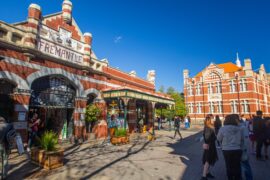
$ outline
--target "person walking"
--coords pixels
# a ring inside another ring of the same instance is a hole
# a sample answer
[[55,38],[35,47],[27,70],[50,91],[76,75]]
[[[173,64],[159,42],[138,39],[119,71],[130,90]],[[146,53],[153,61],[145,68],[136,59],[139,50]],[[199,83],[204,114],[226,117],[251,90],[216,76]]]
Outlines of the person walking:
[[[214,124],[215,132],[216,136],[218,134],[220,127],[221,129],[222,123],[219,116],[217,115],[216,115]],[[220,148],[220,143],[217,139],[217,148]]]
[[206,180],[209,178],[214,178],[214,176],[209,172],[210,166],[214,166],[215,162],[219,159],[218,158],[217,152],[215,144],[216,138],[214,127],[214,126],[211,121],[211,117],[207,116],[204,122],[204,126],[203,137],[204,141],[203,148],[203,156],[202,160],[203,164],[203,172],[201,180]]
[[266,117],[268,118],[265,118],[266,122],[266,137],[264,143],[264,156],[267,161],[269,159],[268,152],[268,148],[270,144],[270,117]]
[[0,145],[1,163],[1,179],[6,179],[8,172],[8,158],[10,151],[10,144],[13,142],[8,142],[12,140],[10,138],[9,140],[8,134],[11,130],[15,131],[12,124],[6,122],[6,120],[2,117],[0,115]]
[[255,148],[255,144],[256,140],[253,129],[253,120],[255,116],[253,115],[252,117],[251,115],[248,123],[249,137],[249,139],[251,143],[251,151],[250,153],[255,155],[256,153]]
[[174,139],[176,136],[176,134],[180,134],[179,135],[181,141],[183,139],[181,134],[180,131],[180,120],[179,116],[175,116],[174,119],[174,126],[175,130]]
[[249,161],[249,151],[248,153],[249,147],[249,138],[248,123],[246,122],[244,117],[242,116],[240,120],[239,125],[241,127],[244,137],[244,142],[242,148],[241,164],[241,168],[244,173],[245,177],[246,180],[253,180],[253,175],[251,167]]
[[266,126],[265,119],[263,119],[263,113],[262,111],[258,111],[256,112],[257,116],[254,118],[253,123],[253,129],[256,140],[256,156],[257,160],[264,160],[262,156],[262,150],[263,144],[265,141],[266,130]]
[[238,124],[239,120],[239,116],[236,114],[232,114],[225,117],[224,126],[220,128],[217,138],[222,144],[221,145],[225,161],[226,166],[227,176],[229,180],[240,180],[242,179],[241,174],[241,163],[242,149],[244,141],[244,136],[240,126]]
[[27,151],[30,152],[30,149],[32,145],[34,140],[38,137],[37,134],[38,136],[39,125],[41,121],[38,117],[38,114],[36,113],[34,113],[32,118],[31,119],[29,123],[29,137]]

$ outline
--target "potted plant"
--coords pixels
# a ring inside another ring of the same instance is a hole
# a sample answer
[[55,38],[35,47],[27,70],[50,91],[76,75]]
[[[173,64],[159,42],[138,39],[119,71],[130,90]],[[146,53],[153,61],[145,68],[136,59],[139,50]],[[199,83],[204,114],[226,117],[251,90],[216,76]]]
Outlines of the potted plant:
[[122,128],[116,128],[114,133],[112,137],[111,138],[111,143],[115,145],[119,145],[129,143],[129,134],[128,134],[126,129]]
[[31,151],[31,162],[40,166],[48,170],[57,168],[63,166],[64,149],[58,147],[58,138],[57,134],[51,131],[46,131],[42,136],[40,140],[40,146],[35,148],[32,148]]
[[91,133],[93,128],[93,124],[94,126],[95,122],[97,122],[99,117],[101,113],[101,109],[96,105],[95,104],[91,104],[86,107],[85,119],[87,131],[87,133]]

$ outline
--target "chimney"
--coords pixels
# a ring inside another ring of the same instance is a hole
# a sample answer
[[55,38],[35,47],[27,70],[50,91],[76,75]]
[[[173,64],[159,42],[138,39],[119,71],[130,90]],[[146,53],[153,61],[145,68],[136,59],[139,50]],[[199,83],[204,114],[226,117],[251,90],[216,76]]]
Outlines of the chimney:
[[84,36],[84,64],[85,66],[89,66],[90,65],[91,57],[91,52],[92,38],[92,34],[90,33],[85,33]]
[[62,16],[64,21],[68,24],[70,24],[72,21],[72,2],[69,0],[64,0],[62,6]]
[[155,79],[156,73],[155,75],[155,70],[149,70],[147,76],[147,81],[153,84],[154,86],[155,84]]
[[244,62],[244,70],[252,70],[252,68],[251,59],[247,58],[249,59],[245,59]]
[[184,69],[183,71],[184,85],[187,83],[187,79],[189,78],[189,70],[188,69]]

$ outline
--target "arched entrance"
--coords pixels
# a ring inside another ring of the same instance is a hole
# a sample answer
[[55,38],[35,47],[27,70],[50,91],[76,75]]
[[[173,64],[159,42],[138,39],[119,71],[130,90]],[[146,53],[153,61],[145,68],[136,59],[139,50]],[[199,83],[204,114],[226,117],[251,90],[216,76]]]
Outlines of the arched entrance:
[[16,85],[13,83],[9,81],[4,79],[0,79],[0,116],[4,117],[7,121],[11,121],[14,113],[14,101],[12,96],[15,88],[16,88]]
[[32,91],[30,101],[30,108],[29,117],[31,118],[33,113],[36,112],[38,113],[43,123],[41,124],[40,129],[40,134],[46,130],[51,130],[55,132],[59,135],[59,139],[65,139],[72,135],[73,125],[73,115],[75,104],[76,89],[71,82],[71,81],[66,78],[59,75],[53,75],[51,76],[47,76],[39,78],[34,81],[31,86]]

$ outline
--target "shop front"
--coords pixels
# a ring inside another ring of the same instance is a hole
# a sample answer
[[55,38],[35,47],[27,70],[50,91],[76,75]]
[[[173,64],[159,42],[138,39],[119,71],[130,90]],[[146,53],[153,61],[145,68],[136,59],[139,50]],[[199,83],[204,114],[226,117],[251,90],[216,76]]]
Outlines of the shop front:
[[157,94],[153,93],[152,94],[138,91],[124,88],[123,89],[113,90],[108,90],[103,92],[103,96],[107,104],[108,113],[107,114],[107,118],[108,128],[112,127],[123,128],[128,129],[130,133],[135,132],[143,132],[143,129],[148,130],[152,129],[154,124],[155,116],[155,109],[160,107],[169,106],[174,106],[174,101],[167,97],[162,97]]
[[52,131],[58,134],[60,140],[64,140],[72,136],[73,128],[73,116],[75,101],[76,90],[69,80],[65,79],[64,77],[58,76],[45,76],[34,81],[31,87],[32,92],[31,93],[30,103],[29,110],[29,118],[32,118],[33,113],[37,113],[41,120],[40,129],[40,133],[47,131]]

